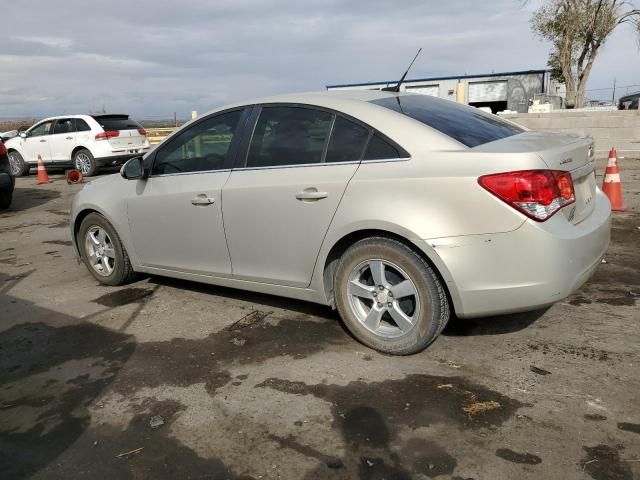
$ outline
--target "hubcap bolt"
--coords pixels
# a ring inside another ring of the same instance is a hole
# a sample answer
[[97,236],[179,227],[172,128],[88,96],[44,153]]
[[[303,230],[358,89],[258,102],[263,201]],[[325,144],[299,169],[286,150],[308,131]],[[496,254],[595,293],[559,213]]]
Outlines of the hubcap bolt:
[[377,292],[374,291],[373,294],[374,297],[377,297],[378,293],[377,295]]
[[380,309],[383,305],[382,303],[378,302],[377,305]]
[[393,296],[392,292],[389,292],[388,295],[389,297],[393,297]]
[[389,301],[387,305],[390,309],[392,307],[392,303],[390,302]]
[[382,285],[381,284],[378,288],[380,289],[378,290],[382,290],[380,291],[384,290],[384,286]]

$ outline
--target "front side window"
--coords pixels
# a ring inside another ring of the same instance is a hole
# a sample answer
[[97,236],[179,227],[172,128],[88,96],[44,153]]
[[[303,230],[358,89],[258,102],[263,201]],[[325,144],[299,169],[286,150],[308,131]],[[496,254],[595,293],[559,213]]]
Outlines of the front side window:
[[219,170],[228,166],[230,148],[242,114],[243,110],[236,110],[211,117],[199,122],[180,133],[167,144],[160,149],[156,155],[152,171],[153,175]]
[[472,107],[464,106],[449,100],[441,99],[426,95],[397,95],[371,101],[373,103],[390,109],[414,119],[446,135],[468,147],[473,147],[521,133],[525,130],[495,115],[486,113]]
[[31,137],[49,135],[52,133],[53,121],[46,121],[36,126],[28,132],[28,136]]
[[274,166],[284,166],[320,163],[331,126],[332,114],[324,111],[299,107],[287,107],[276,106],[272,107],[263,107],[256,125],[247,157],[246,167],[250,168]]
[[338,116],[335,121],[327,151],[326,162],[340,162],[359,161],[362,157],[363,151],[369,137],[369,129],[355,123],[339,116]]
[[55,124],[53,134],[62,134],[75,132],[74,131],[73,119],[58,119]]

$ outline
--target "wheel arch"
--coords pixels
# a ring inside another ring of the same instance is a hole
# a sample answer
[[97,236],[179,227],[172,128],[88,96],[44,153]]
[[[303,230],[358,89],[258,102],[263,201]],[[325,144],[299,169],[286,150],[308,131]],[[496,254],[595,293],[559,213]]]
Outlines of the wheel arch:
[[73,148],[71,155],[71,160],[73,161],[76,154],[78,152],[81,150],[86,150],[93,155],[93,154],[89,148],[83,145],[79,145]]
[[339,260],[347,249],[360,240],[373,237],[381,237],[395,240],[405,245],[421,257],[429,264],[441,281],[451,306],[457,311],[461,303],[457,288],[448,269],[439,256],[426,242],[418,242],[410,240],[409,235],[383,228],[362,228],[344,234],[334,242],[323,260],[322,279],[323,294],[326,299],[326,303],[335,308],[334,289],[334,281],[335,273]]

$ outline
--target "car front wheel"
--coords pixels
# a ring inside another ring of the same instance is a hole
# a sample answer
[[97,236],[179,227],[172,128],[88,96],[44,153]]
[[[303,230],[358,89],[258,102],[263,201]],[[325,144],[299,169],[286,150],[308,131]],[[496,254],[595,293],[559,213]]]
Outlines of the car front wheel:
[[109,285],[122,285],[133,280],[135,276],[129,257],[117,233],[111,224],[102,216],[96,213],[91,213],[81,222],[77,240],[82,259],[92,276],[102,283]]
[[396,240],[380,237],[375,237],[358,241],[344,253],[336,270],[335,283],[336,306],[347,327],[355,337],[368,346],[385,353],[405,355],[421,351],[434,341],[444,328],[450,316],[448,299],[441,281],[430,265],[419,255],[406,245]]
[[8,154],[8,158],[12,174],[16,177],[22,176],[26,175],[29,171],[30,167],[24,160],[21,154],[16,151],[10,151]]

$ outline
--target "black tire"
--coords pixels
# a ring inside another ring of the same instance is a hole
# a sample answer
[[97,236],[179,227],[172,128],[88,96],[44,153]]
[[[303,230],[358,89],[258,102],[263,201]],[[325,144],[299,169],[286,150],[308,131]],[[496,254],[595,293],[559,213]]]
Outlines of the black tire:
[[[95,176],[98,172],[99,168],[93,156],[89,150],[85,149],[81,149],[74,153],[73,158],[73,165],[75,169],[81,171],[82,175],[86,177]],[[78,161],[81,155],[86,156],[86,160],[89,164],[87,169],[81,168]]]
[[0,193],[0,210],[8,209],[10,207],[12,199],[12,191],[3,191],[1,192]]
[[17,177],[23,176],[29,173],[30,167],[24,160],[20,153],[16,151],[10,151],[8,154],[9,159],[10,167],[14,176]]
[[[450,315],[448,298],[440,279],[428,262],[406,245],[396,240],[382,237],[372,237],[355,243],[342,256],[337,267],[334,282],[335,301],[339,313],[350,332],[365,345],[382,352],[397,355],[409,355],[423,350],[437,338],[448,322]],[[411,329],[392,338],[379,335],[368,329],[358,318],[351,305],[348,290],[351,274],[360,265],[370,260],[380,260],[394,264],[401,268],[415,286],[417,300],[421,306]]]
[[[94,278],[103,284],[115,286],[129,283],[134,280],[136,276],[127,253],[117,233],[113,227],[102,215],[95,213],[91,213],[84,218],[80,226],[78,234],[77,241],[82,258],[87,268]],[[85,240],[88,231],[92,228],[96,226],[105,230],[109,237],[114,251],[115,264],[113,270],[110,275],[106,276],[100,275],[90,264],[88,260],[89,254],[88,254]]]

